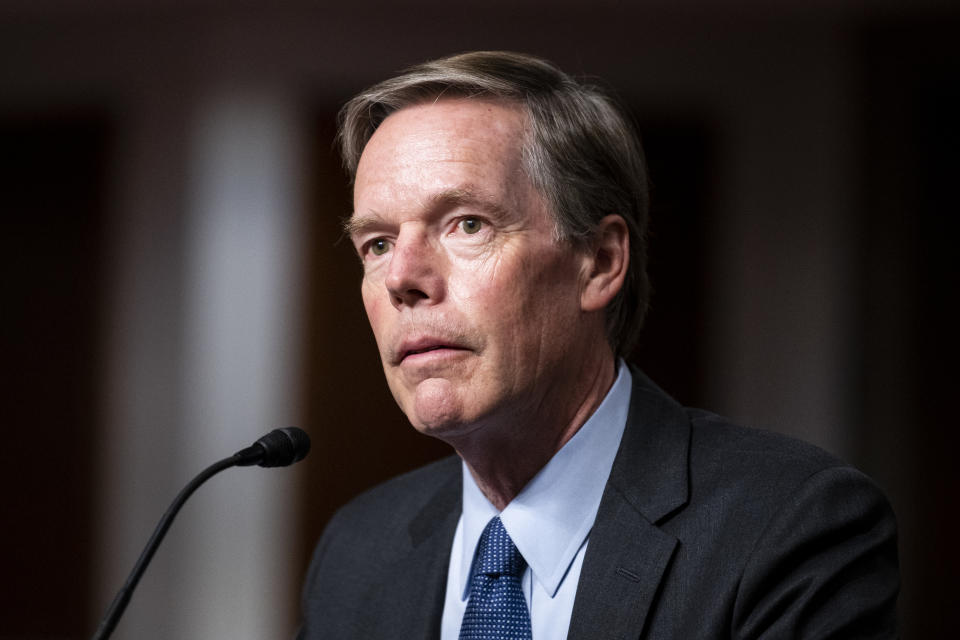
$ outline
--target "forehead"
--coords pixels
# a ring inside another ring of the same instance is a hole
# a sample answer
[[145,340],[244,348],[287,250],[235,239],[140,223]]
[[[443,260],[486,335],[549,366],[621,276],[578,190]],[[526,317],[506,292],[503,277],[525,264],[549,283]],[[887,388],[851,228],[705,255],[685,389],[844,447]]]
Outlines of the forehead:
[[417,137],[424,136],[442,136],[453,134],[467,142],[481,142],[492,145],[517,146],[520,141],[518,135],[524,132],[527,121],[526,115],[520,104],[495,98],[441,97],[435,99],[412,104],[395,111],[384,119],[375,131],[361,155],[367,155],[372,143],[375,148],[387,138],[393,142],[398,142],[406,135]]
[[408,106],[388,116],[376,130],[364,149],[358,165],[354,192],[357,199],[381,196],[397,197],[396,191],[434,189],[446,190],[477,186],[487,191],[502,191],[514,187],[517,180],[525,177],[522,167],[522,145],[526,128],[526,117],[520,107],[506,102],[483,99],[453,98]]

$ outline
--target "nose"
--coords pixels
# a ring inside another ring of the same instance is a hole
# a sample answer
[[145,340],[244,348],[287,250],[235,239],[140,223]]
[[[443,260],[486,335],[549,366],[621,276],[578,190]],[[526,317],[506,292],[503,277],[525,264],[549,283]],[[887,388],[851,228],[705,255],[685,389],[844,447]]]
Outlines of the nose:
[[434,304],[440,301],[444,293],[445,283],[443,272],[443,261],[441,253],[423,232],[412,230],[408,233],[401,232],[396,240],[391,255],[385,283],[393,305],[398,309],[405,306],[412,307],[421,304]]

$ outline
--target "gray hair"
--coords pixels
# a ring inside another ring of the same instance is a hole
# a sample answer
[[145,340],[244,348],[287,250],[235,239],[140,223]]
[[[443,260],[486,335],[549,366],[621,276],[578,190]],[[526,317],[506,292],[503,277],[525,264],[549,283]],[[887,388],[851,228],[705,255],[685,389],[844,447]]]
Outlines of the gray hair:
[[524,169],[534,186],[547,198],[556,221],[557,237],[581,249],[594,239],[598,222],[608,214],[621,215],[629,228],[629,267],[624,286],[606,309],[606,335],[616,355],[626,355],[636,342],[649,303],[650,287],[646,271],[647,254],[646,240],[649,200],[646,166],[640,141],[624,111],[597,87],[580,83],[544,59],[510,52],[470,52],[419,64],[354,96],[340,111],[338,140],[346,170],[353,182],[362,151],[377,128],[391,113],[413,105],[446,97],[473,97],[513,102],[527,114],[528,128],[522,148]]

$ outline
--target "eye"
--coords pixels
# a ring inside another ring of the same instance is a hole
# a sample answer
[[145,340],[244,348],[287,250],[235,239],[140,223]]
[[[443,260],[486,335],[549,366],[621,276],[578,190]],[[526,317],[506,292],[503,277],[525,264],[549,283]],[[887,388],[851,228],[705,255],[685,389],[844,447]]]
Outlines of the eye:
[[374,240],[370,243],[369,248],[370,252],[375,255],[378,256],[385,254],[389,249],[389,242],[385,239],[379,238]]
[[475,234],[482,228],[482,221],[476,218],[466,218],[461,220],[459,224],[460,228],[467,234]]

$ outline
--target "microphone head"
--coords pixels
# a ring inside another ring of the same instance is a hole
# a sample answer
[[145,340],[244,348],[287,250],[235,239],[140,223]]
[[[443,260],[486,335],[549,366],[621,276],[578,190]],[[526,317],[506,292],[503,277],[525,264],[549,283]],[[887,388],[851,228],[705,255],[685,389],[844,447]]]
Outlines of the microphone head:
[[262,467],[278,467],[287,466],[303,459],[310,450],[310,440],[308,435],[302,430],[296,427],[287,427],[274,430],[257,440],[253,447],[260,447],[264,452],[256,464]]

